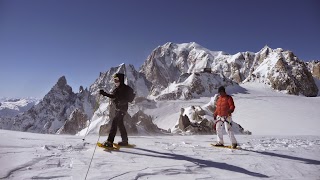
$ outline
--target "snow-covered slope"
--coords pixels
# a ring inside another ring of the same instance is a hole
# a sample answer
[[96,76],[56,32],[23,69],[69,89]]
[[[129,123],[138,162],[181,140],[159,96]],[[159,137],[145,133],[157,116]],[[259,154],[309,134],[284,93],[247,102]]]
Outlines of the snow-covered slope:
[[216,93],[218,87],[223,86],[227,87],[230,89],[240,92],[244,90],[236,83],[227,78],[220,74],[210,73],[186,73],[181,76],[178,82],[174,82],[169,84],[167,88],[163,90],[156,96],[150,95],[149,98],[159,100],[172,100],[179,99],[188,100],[201,97],[209,97]]
[[[281,93],[271,89],[266,85],[258,83],[247,83],[235,88],[227,87],[227,93],[230,93],[234,99],[236,108],[233,114],[233,121],[242,126],[242,128],[251,132],[255,135],[320,135],[318,128],[320,124],[319,118],[320,114],[318,107],[320,103],[320,97],[316,97],[294,96]],[[187,109],[186,110],[185,114],[192,114],[191,106],[207,108],[207,104],[211,101],[211,97],[201,97],[196,99],[186,100],[153,101],[142,103],[138,103],[130,107],[129,113],[133,114],[140,109],[146,114],[152,117],[155,124],[161,129],[173,131],[179,120],[180,112],[181,108]],[[106,120],[93,116],[91,129],[92,133],[98,133],[100,126]],[[107,112],[107,104],[104,104],[100,110],[95,113],[98,115],[100,111]],[[206,119],[212,119],[212,114],[207,113]],[[82,135],[84,135],[85,131],[82,131]],[[212,97],[216,94],[213,92]]]
[[[253,134],[264,135],[320,135],[319,126],[320,128],[320,120],[319,122],[320,112],[318,109],[320,102],[320,97],[316,97],[310,98],[302,96],[293,96],[271,90],[268,86],[258,83],[248,83],[240,85],[245,91],[242,93],[233,93],[229,91],[233,96],[236,108],[233,114],[233,120],[241,125],[246,130],[250,130]],[[166,129],[173,129],[179,118],[181,108],[188,108],[191,106],[203,106],[209,102],[210,102],[210,97],[203,97],[201,98],[187,101],[175,100],[177,101],[158,102],[156,108],[146,109],[145,113],[154,117],[155,124],[161,128]]]
[[23,113],[28,110],[33,106],[39,103],[39,99],[35,98],[19,98],[15,99],[5,98],[1,98],[0,101],[0,117],[12,117]]
[[294,96],[276,92],[277,91],[272,90],[267,86],[255,83],[250,83],[242,86],[248,91],[244,94],[236,94],[234,97],[237,108],[234,114],[234,120],[244,126],[255,134],[266,135],[266,134],[289,135],[320,135],[318,127],[320,127],[320,121],[316,119],[320,116],[320,112],[318,109],[320,102],[320,96],[311,98],[303,96]]
[[[25,179],[55,179],[64,180],[77,179],[100,180],[111,179],[115,180],[144,179],[160,180],[167,179],[183,179],[187,180],[202,179],[238,179],[242,180],[257,179],[319,179],[320,161],[320,145],[319,136],[237,136],[241,150],[233,150],[211,147],[210,143],[215,143],[215,137],[210,135],[178,136],[129,136],[130,142],[136,144],[136,148],[122,148],[118,151],[109,152],[95,146],[98,139],[98,135],[87,136],[83,143],[82,138],[75,136],[38,134],[0,130],[0,179],[18,180]],[[103,141],[108,137],[102,136],[99,140]],[[120,136],[115,138],[120,141]]]

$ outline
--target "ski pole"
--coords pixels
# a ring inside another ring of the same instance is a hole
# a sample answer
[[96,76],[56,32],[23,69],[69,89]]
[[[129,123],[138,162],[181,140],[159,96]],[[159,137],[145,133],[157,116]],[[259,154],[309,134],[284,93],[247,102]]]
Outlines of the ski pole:
[[[99,95],[98,102],[97,100],[96,106],[94,110],[94,113],[96,111],[99,106],[100,101],[101,97],[101,95]],[[91,124],[91,120],[89,120],[89,124],[87,130],[83,139],[82,139],[84,142],[87,135],[89,128]]]
[[100,138],[100,133],[98,139],[99,140],[97,140],[93,154],[90,161],[88,169],[86,173],[85,180],[86,180],[90,169],[93,158],[96,150],[97,144],[98,143]]

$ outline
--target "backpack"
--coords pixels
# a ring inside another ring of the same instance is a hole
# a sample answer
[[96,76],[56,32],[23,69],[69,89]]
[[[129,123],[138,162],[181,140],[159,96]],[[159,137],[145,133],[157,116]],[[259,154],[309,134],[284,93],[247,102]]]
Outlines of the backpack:
[[132,102],[134,99],[136,94],[135,94],[133,89],[129,86],[127,86],[127,90],[126,94],[127,96],[127,100],[128,102]]

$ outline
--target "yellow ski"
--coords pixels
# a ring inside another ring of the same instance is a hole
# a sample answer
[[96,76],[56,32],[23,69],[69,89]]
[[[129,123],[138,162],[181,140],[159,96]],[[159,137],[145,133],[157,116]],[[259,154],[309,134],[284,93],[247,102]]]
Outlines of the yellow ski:
[[119,150],[120,148],[120,146],[118,144],[114,143],[113,142],[113,147],[108,147],[99,142],[98,141],[97,146],[98,146],[108,150]]
[[209,144],[214,147],[221,148],[234,149],[239,149],[237,150],[242,149],[238,146],[235,148],[234,148],[231,146],[217,146],[214,144]]

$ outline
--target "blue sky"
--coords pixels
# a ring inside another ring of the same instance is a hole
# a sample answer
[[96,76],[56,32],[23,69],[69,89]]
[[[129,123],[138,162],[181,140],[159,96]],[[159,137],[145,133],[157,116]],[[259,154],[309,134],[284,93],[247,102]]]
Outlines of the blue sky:
[[74,92],[78,92],[79,86],[89,87],[98,77],[100,72],[104,72],[121,63],[133,64],[137,69],[141,66],[153,49],[168,42],[180,43],[195,42],[211,50],[221,50],[233,54],[240,51],[248,51],[257,52],[267,44],[272,48],[281,48],[293,51],[300,59],[307,60],[320,59],[320,1],[314,0],[271,0],[267,1],[247,0],[157,0],[113,0],[103,1],[94,0],[90,1],[78,0],[0,0],[0,97],[43,97],[57,81],[59,77],[64,75]]

